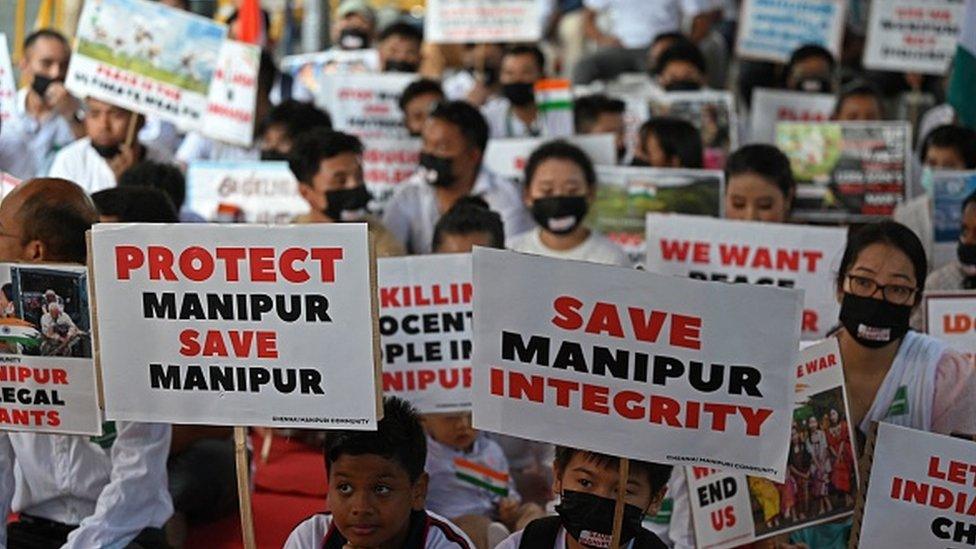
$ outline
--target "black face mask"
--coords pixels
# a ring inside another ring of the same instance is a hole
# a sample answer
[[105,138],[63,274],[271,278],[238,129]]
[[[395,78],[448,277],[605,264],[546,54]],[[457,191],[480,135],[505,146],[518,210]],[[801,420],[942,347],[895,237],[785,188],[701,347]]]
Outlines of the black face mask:
[[326,216],[335,221],[350,221],[361,220],[367,212],[366,208],[372,197],[365,185],[360,185],[352,189],[343,189],[324,192],[327,204],[323,212]]
[[976,244],[966,244],[960,241],[957,247],[957,255],[959,262],[965,266],[976,269]]
[[39,96],[44,97],[47,89],[54,82],[60,82],[60,79],[54,79],[41,75],[34,75],[31,85],[31,87]]
[[99,155],[103,158],[107,160],[111,159],[118,155],[121,151],[119,145],[97,145],[92,142],[92,146]]
[[[609,547],[612,535],[615,504],[615,500],[581,492],[564,490],[561,495],[561,501],[555,508],[567,533],[585,547],[603,548]],[[620,543],[622,547],[640,533],[644,511],[638,507],[630,504],[625,504],[620,537]]]
[[830,79],[820,76],[809,76],[798,80],[793,87],[795,91],[798,91],[812,93],[832,93],[832,85]]
[[368,48],[370,42],[368,34],[363,30],[355,28],[341,30],[337,44],[342,50],[356,50]]
[[620,164],[624,159],[626,157],[627,151],[626,147],[622,147],[617,149],[616,153],[617,157],[617,163]]
[[545,230],[560,235],[567,234],[573,231],[584,219],[588,209],[587,197],[581,196],[556,196],[536,199],[532,203],[532,215],[536,222]]
[[670,92],[679,91],[696,91],[700,90],[702,86],[699,82],[692,80],[676,80],[664,86],[665,90]]
[[840,321],[848,333],[860,344],[869,348],[880,348],[903,337],[908,330],[912,309],[912,305],[897,305],[886,301],[844,293],[839,316]]
[[454,184],[453,161],[450,157],[441,157],[426,153],[421,153],[419,163],[422,179],[431,186],[444,188],[449,187]]
[[651,167],[650,163],[646,160],[638,157],[634,157],[630,162],[630,166],[639,167]]
[[514,83],[510,83],[502,85],[502,93],[510,102],[513,106],[526,106],[532,104],[535,100],[534,87],[534,83],[519,82]]
[[287,161],[288,157],[287,155],[276,150],[272,149],[262,150],[260,154],[260,161]]
[[385,71],[390,72],[399,72],[414,73],[419,69],[419,65],[411,62],[399,60],[388,60],[385,64]]

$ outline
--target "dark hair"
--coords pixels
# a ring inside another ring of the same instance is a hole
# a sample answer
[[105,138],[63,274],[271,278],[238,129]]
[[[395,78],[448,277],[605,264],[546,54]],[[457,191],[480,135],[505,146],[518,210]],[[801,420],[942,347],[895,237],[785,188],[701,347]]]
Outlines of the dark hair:
[[674,117],[663,116],[653,118],[644,123],[639,130],[639,148],[643,150],[646,146],[647,139],[653,134],[657,139],[660,146],[666,156],[679,158],[680,167],[696,169],[703,167],[703,149],[701,136],[698,130],[688,121]]
[[744,174],[755,174],[767,180],[778,188],[783,195],[785,199],[794,200],[796,193],[796,183],[790,162],[784,153],[774,146],[766,144],[752,144],[741,147],[728,157],[725,168],[726,188],[732,176]]
[[118,217],[120,222],[145,223],[178,223],[178,214],[171,200],[162,190],[148,186],[137,186],[131,185],[109,188],[96,192],[91,195],[92,200],[101,215],[114,216]]
[[376,431],[337,430],[327,432],[325,440],[324,450],[327,472],[342,455],[358,456],[365,455],[377,455],[395,462],[405,469],[411,482],[415,482],[424,472],[427,451],[425,434],[421,424],[419,415],[415,408],[406,401],[394,396],[390,396],[383,399],[383,418],[378,422]]
[[833,54],[828,50],[822,46],[814,44],[807,44],[801,46],[793,51],[784,69],[784,80],[787,79],[792,72],[795,65],[810,58],[819,57],[825,59],[828,63],[830,72],[833,73],[836,63]]
[[668,40],[679,41],[685,40],[689,40],[683,32],[677,31],[668,31],[657,34],[653,39],[649,47],[652,48],[656,45],[662,41]]
[[545,70],[545,56],[541,49],[534,45],[524,44],[518,44],[506,48],[503,53],[502,58],[509,56],[528,55],[532,56],[536,64],[540,74],[544,74]]
[[355,136],[342,132],[321,128],[316,128],[301,134],[294,142],[288,157],[289,167],[299,182],[303,184],[309,184],[318,172],[322,161],[347,152],[357,155],[363,155],[364,147],[361,141]]
[[587,185],[590,189],[596,185],[596,174],[591,160],[585,152],[577,146],[561,140],[556,140],[545,143],[536,148],[530,155],[526,162],[524,170],[524,184],[526,188],[530,186],[536,171],[543,161],[550,159],[560,159],[574,162],[583,172]]
[[[619,466],[619,458],[595,452],[563,446],[556,446],[555,451],[554,465],[563,474],[571,459],[577,454],[584,454],[587,459],[593,461],[602,467],[617,470]],[[630,471],[637,471],[646,475],[651,488],[652,495],[656,495],[669,481],[673,467],[667,464],[641,461],[630,459]]]
[[408,104],[414,99],[419,96],[427,94],[435,94],[439,96],[443,99],[445,95],[439,82],[425,78],[421,78],[410,83],[404,90],[399,100],[398,104],[401,111],[405,112]]
[[452,124],[458,127],[468,144],[484,152],[489,138],[489,128],[482,114],[478,109],[463,101],[441,101],[435,105],[429,116],[435,119],[439,119]]
[[574,123],[575,129],[577,133],[587,133],[597,121],[601,115],[606,113],[613,114],[622,114],[626,111],[626,106],[624,102],[618,99],[609,97],[603,94],[593,94],[584,96],[575,99],[573,107]]
[[907,255],[915,270],[916,286],[916,302],[918,302],[922,290],[924,286],[928,267],[925,250],[919,238],[911,229],[897,222],[888,220],[867,224],[851,232],[848,238],[847,245],[842,258],[836,281],[838,288],[842,288],[844,280],[849,270],[863,250],[872,244],[879,243],[887,244],[900,250]]
[[866,81],[860,80],[855,80],[842,88],[838,95],[833,114],[835,116],[839,113],[844,102],[848,99],[854,97],[870,97],[877,103],[882,119],[885,115],[884,100],[878,88]]
[[40,39],[45,38],[57,40],[68,49],[70,49],[70,45],[68,39],[61,33],[55,29],[47,28],[43,28],[32,32],[25,37],[23,44],[23,50],[25,51],[30,48]]
[[381,42],[392,36],[396,36],[417,42],[418,44],[423,42],[423,31],[415,25],[409,23],[404,21],[398,21],[392,23],[385,27],[379,35],[379,41]]
[[669,63],[677,61],[683,61],[693,64],[703,75],[707,74],[705,58],[698,46],[689,40],[679,40],[662,52],[656,61],[652,70],[654,75],[659,75]]
[[932,146],[943,148],[953,148],[964,161],[966,169],[971,170],[976,168],[976,131],[966,127],[952,124],[947,124],[936,127],[926,135],[920,150],[920,161],[924,162],[928,153],[928,149]]
[[504,224],[500,215],[496,212],[491,210],[485,200],[477,196],[469,196],[458,199],[440,218],[435,225],[432,245],[432,249],[436,251],[443,242],[446,235],[465,235],[475,233],[487,233],[490,237],[490,246],[499,249],[504,248],[505,242]]
[[963,211],[971,204],[976,205],[976,190],[975,190],[967,196],[963,201],[961,207]]
[[119,178],[118,187],[135,186],[142,186],[155,188],[160,190],[168,196],[177,211],[181,209],[185,201],[186,187],[184,174],[175,165],[148,160],[136,164],[124,172]]
[[23,185],[38,181],[51,187],[53,191],[57,191],[56,187],[70,185],[72,193],[76,191],[77,195],[65,199],[62,193],[55,192],[49,193],[42,189],[30,194],[24,201],[17,213],[17,217],[22,223],[21,245],[26,245],[35,239],[44,243],[48,256],[47,260],[52,261],[76,263],[85,263],[87,259],[86,233],[97,220],[97,213],[91,201],[75,183],[63,179],[49,178],[28,182]]
[[288,99],[273,107],[261,125],[261,133],[273,126],[279,125],[284,127],[285,134],[293,140],[297,138],[300,134],[315,128],[331,129],[332,125],[330,116],[324,111],[309,103]]
[[0,291],[8,301],[13,301],[13,294],[12,283],[8,282],[0,286]]

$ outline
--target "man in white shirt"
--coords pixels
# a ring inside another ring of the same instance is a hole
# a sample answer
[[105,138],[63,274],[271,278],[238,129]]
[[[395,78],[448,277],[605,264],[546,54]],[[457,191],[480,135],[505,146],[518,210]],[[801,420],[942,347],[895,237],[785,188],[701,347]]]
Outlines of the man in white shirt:
[[79,140],[59,151],[55,157],[49,173],[50,177],[67,179],[76,183],[90,193],[116,186],[118,178],[128,169],[143,160],[166,162],[171,160],[164,152],[144,146],[136,140],[130,145],[126,143],[130,125],[136,124],[136,132],[143,123],[142,117],[125,109],[100,100],[89,98],[85,101],[87,109],[84,124],[88,137]]
[[[681,30],[683,18],[692,18],[690,38],[697,43],[710,32],[711,19],[705,13],[711,5],[709,0],[584,0],[585,12],[584,32],[590,40],[596,43],[601,49],[580,61],[574,69],[573,76],[574,83],[585,84],[597,80],[611,80],[623,72],[644,72],[647,49],[657,35]],[[597,24],[597,17],[604,13],[609,21],[613,34],[602,31]]]
[[[0,516],[7,517],[11,511],[20,513],[19,520],[9,524],[0,523],[0,547],[64,547],[68,549],[165,547],[165,537],[161,528],[173,511],[167,485],[166,462],[170,440],[170,426],[159,424],[118,422],[105,424],[105,435],[97,437],[6,432],[0,433]],[[98,217],[92,202],[78,186],[68,181],[56,179],[35,179],[20,185],[0,203],[0,261],[38,263],[85,263],[87,252],[85,233]]]
[[401,184],[385,208],[383,224],[400,239],[409,253],[420,254],[430,253],[435,225],[441,214],[448,210],[459,198],[470,195],[481,196],[493,210],[502,216],[507,237],[527,231],[534,225],[522,203],[520,190],[514,183],[502,179],[483,167],[482,162],[488,139],[488,126],[478,110],[461,100],[439,103],[429,116],[422,130],[423,147],[418,171],[409,179]]
[[85,129],[77,114],[82,104],[68,93],[63,84],[66,75],[71,50],[67,39],[56,30],[42,29],[28,35],[23,44],[23,56],[19,64],[22,80],[29,84],[16,94],[12,118],[6,124],[4,132],[18,133],[27,145],[34,162],[34,172],[21,177],[33,177],[46,173],[55,153],[62,148],[85,135]]
[[502,96],[490,99],[482,108],[482,113],[489,125],[491,138],[512,138],[542,135],[541,121],[535,99],[534,85],[544,76],[545,58],[539,47],[529,45],[513,46],[506,50],[502,57],[499,81],[502,87]]

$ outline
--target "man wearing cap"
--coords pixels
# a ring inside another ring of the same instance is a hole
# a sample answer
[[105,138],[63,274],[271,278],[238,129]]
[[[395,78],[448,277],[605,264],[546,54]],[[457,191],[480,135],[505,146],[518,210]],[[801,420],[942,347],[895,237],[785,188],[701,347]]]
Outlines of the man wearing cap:
[[376,27],[375,13],[365,0],[345,0],[339,5],[332,31],[332,41],[339,49],[348,50],[366,49],[370,47],[373,41]]

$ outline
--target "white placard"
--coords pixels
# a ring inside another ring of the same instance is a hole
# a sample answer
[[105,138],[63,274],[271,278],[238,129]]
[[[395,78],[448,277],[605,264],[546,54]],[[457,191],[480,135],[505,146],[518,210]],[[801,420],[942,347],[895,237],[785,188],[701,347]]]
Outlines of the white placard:
[[373,209],[379,211],[383,210],[387,201],[391,198],[398,185],[410,177],[417,170],[422,144],[421,140],[417,138],[394,139],[390,138],[369,138],[362,140],[365,148],[363,159],[364,180],[374,199]]
[[956,52],[957,41],[965,9],[965,0],[886,0],[872,2],[863,57],[863,66],[873,70],[911,72],[944,76]]
[[770,61],[782,63],[787,62],[793,51],[804,45],[813,44],[825,47],[838,59],[844,28],[844,18],[847,6],[846,0],[742,0],[736,44],[737,55],[744,58]]
[[542,7],[540,0],[427,0],[425,24],[424,28],[426,41],[433,43],[465,43],[536,42],[541,39],[542,20],[541,22]]
[[931,335],[945,342],[962,354],[972,366],[976,369],[976,291],[958,292],[924,292],[924,302],[926,317],[926,332]]
[[309,212],[309,205],[298,192],[298,183],[286,162],[238,161],[229,162],[217,161],[193,161],[188,168],[187,177],[186,207],[213,222],[280,223],[291,223],[295,217]]
[[14,116],[16,96],[17,92],[6,35],[0,32],[0,123],[5,124]]
[[[527,137],[525,138],[502,138],[489,140],[484,156],[484,166],[493,172],[503,177],[521,180],[524,174],[525,165],[532,152],[541,145],[551,140],[538,137]],[[594,165],[612,165],[616,163],[616,146],[613,134],[588,134],[568,136],[565,140],[583,150],[589,157]]]
[[752,96],[751,123],[750,133],[752,142],[774,144],[776,139],[776,124],[782,122],[819,122],[829,120],[834,109],[835,97],[831,94],[826,94],[756,88]]
[[[474,424],[479,429],[641,460],[730,469],[780,481],[784,479],[793,404],[793,372],[784,364],[797,364],[802,294],[798,291],[748,285],[722,285],[616,267],[542,257],[476,247],[474,254]],[[742,311],[750,311],[750,322],[742,322]]]
[[253,140],[257,94],[257,83],[261,49],[254,45],[225,39],[221,48],[216,69],[209,89],[207,110],[199,129],[205,135],[211,138],[243,147],[250,147]]
[[117,420],[224,425],[255,425],[323,429],[375,429],[378,409],[378,364],[374,364],[374,295],[369,283],[372,270],[365,223],[282,226],[222,225],[97,224],[92,230],[91,241],[98,328],[98,354],[103,375],[106,418]]
[[354,134],[362,138],[384,137],[391,138],[404,138],[409,135],[403,123],[403,115],[399,107],[399,100],[403,91],[418,76],[405,73],[382,73],[380,74],[337,74],[327,79],[323,84],[321,93],[316,95],[316,105],[326,109],[330,113],[334,128]]

